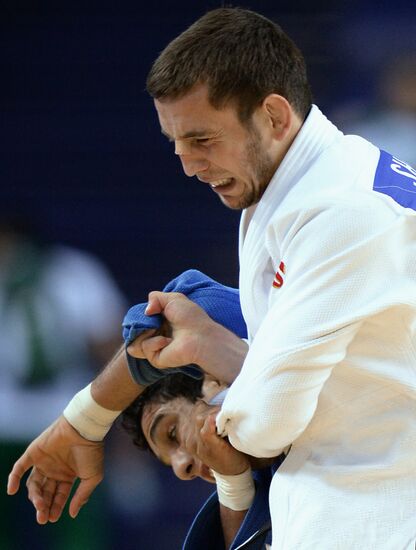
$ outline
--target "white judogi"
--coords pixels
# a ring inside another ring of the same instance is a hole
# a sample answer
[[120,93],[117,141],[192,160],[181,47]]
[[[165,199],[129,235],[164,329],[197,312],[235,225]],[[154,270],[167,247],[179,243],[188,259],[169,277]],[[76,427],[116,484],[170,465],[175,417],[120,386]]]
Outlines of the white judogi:
[[403,192],[409,196],[416,191],[416,173],[394,159],[383,168],[379,149],[357,136],[344,136],[324,116],[314,107],[258,205],[244,211],[241,222],[240,255],[241,266],[240,285],[242,308],[250,333],[250,349],[240,374],[229,390],[217,420],[219,432],[228,435],[234,447],[255,456],[272,457],[292,443],[290,453],[274,477],[269,493],[273,530],[273,550],[400,550],[414,547],[416,529],[416,214],[384,194],[390,169],[394,186],[407,185]]

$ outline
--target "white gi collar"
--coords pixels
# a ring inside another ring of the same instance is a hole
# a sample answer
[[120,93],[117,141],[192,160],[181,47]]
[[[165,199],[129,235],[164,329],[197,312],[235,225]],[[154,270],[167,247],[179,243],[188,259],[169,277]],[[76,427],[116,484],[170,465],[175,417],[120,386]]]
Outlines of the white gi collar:
[[[287,196],[323,153],[328,148],[344,135],[322,114],[317,106],[313,105],[305,121],[273,177],[259,203],[250,207],[243,212],[240,225],[239,249],[240,265],[245,267],[240,271],[245,273],[244,277],[240,276],[240,299],[244,317],[249,330],[250,339],[254,336],[259,326],[259,320],[264,318],[267,313],[266,304],[256,299],[256,293],[261,292],[264,278],[264,269],[270,262],[269,253],[267,247],[258,245],[266,238],[267,228],[274,216],[279,215],[279,206],[283,204]],[[276,265],[269,265],[270,284],[282,258],[275,257]],[[256,281],[255,285],[246,286],[245,281]],[[249,272],[251,277],[246,277]]]
[[259,205],[267,204],[272,209],[284,198],[299,178],[325,149],[332,145],[335,140],[343,135],[327,118],[316,105],[313,105],[305,121],[287,153],[274,175]]

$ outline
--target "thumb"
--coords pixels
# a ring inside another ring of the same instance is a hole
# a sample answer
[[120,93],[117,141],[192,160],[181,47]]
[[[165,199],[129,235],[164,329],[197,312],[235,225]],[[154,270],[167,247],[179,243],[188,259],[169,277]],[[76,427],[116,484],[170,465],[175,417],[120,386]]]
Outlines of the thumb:
[[18,460],[14,465],[8,477],[7,494],[12,495],[16,493],[19,489],[21,479],[27,470],[33,466],[33,461],[27,449],[22,456]]

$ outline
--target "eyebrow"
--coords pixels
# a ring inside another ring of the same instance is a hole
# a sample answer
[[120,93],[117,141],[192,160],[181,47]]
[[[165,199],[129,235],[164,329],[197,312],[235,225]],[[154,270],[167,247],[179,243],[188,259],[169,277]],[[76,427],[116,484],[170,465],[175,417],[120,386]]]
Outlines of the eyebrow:
[[[167,415],[162,413],[157,416],[153,422],[153,423],[149,432],[149,435],[151,439],[156,446],[157,448],[158,444],[155,438],[157,429],[159,424],[166,416]],[[154,451],[150,448],[152,452],[160,462],[166,466],[171,467],[171,464],[161,456]]]
[[166,415],[164,414],[158,414],[154,420],[150,429],[149,434],[152,441],[157,445],[155,438],[156,433],[159,423],[164,419]]

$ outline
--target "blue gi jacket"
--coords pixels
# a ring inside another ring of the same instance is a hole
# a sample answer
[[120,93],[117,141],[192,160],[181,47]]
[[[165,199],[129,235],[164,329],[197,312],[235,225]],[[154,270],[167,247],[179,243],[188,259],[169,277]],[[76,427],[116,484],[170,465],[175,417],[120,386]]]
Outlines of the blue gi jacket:
[[[271,528],[269,508],[269,487],[274,473],[284,459],[284,455],[279,457],[273,466],[254,471],[253,476],[255,480],[256,490],[254,500],[229,550],[236,550],[240,548],[246,550],[264,550],[266,543],[271,544]],[[225,550],[225,545],[220,518],[218,495],[215,491],[205,503],[195,518],[187,534],[182,550]]]

